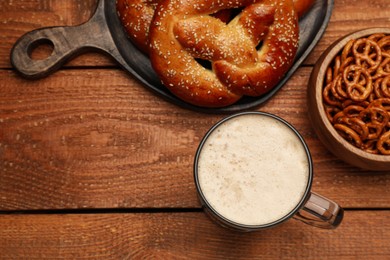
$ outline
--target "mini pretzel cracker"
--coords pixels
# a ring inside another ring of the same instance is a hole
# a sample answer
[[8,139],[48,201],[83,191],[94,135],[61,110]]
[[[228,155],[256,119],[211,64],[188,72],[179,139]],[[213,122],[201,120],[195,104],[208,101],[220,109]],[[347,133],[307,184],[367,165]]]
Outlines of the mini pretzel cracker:
[[345,139],[353,145],[369,153],[386,155],[390,155],[390,35],[378,33],[364,38],[354,39],[347,42],[340,54],[335,57],[327,69],[325,74],[324,83],[324,88],[322,93],[326,115],[339,134]]

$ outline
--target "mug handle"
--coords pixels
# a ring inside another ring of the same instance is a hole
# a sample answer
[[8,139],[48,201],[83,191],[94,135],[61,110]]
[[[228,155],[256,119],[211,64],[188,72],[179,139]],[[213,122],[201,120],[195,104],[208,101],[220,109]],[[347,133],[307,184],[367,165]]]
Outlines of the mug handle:
[[321,228],[328,229],[333,229],[337,227],[341,222],[343,218],[344,214],[344,210],[336,203],[318,194],[311,192],[310,196],[303,208],[298,211],[293,217],[294,218],[303,222],[310,225]]

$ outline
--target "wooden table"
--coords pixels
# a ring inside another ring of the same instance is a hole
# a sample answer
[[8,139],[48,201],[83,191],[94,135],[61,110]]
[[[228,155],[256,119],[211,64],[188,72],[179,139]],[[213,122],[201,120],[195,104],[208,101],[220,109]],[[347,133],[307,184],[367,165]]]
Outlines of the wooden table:
[[[109,259],[168,258],[272,259],[390,259],[390,174],[386,172],[371,172],[350,166],[329,153],[316,136],[307,117],[306,104],[307,83],[313,65],[327,46],[340,37],[353,31],[376,26],[390,26],[390,0],[357,1],[353,0],[336,0],[329,25],[322,39],[304,63],[282,89],[269,102],[255,109],[273,113],[291,122],[303,135],[312,151],[315,171],[313,190],[340,203],[346,210],[343,223],[337,230],[322,230],[291,220],[273,229],[254,233],[237,233],[217,226],[202,212],[193,181],[192,164],[198,143],[209,127],[226,115],[199,113],[184,109],[167,102],[146,89],[110,59],[100,54],[86,54],[71,61],[64,68],[44,79],[35,81],[21,79],[10,66],[9,57],[11,47],[22,34],[40,27],[60,25],[77,25],[89,19],[97,0],[25,0],[21,1],[1,0],[0,5],[0,257],[5,259],[14,258],[74,258]],[[39,57],[47,52],[44,48],[33,53]]]

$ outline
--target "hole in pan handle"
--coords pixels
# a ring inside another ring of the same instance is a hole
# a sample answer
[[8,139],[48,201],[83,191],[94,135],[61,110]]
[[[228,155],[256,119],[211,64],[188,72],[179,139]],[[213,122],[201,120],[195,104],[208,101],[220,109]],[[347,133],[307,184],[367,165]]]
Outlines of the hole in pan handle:
[[[52,27],[43,28],[31,31],[20,37],[11,50],[11,65],[23,76],[32,79],[36,79],[44,77],[59,69],[65,63],[72,58],[90,50],[101,51],[107,53],[117,60],[121,60],[122,58],[116,48],[114,42],[107,26],[104,14],[104,1],[99,1],[98,5],[94,14],[86,23],[76,26]],[[31,54],[32,50],[42,44],[48,43],[53,46],[52,54],[43,59],[34,59]]]

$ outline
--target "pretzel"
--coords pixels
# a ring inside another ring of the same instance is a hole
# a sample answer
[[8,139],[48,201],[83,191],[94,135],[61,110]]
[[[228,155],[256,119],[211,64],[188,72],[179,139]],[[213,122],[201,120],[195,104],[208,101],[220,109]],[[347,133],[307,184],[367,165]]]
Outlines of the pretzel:
[[334,128],[338,131],[340,135],[350,142],[352,143],[357,147],[361,147],[362,145],[362,141],[359,135],[351,128],[345,125],[341,124],[334,124]]
[[[116,0],[116,5],[118,16],[128,35],[131,40],[139,49],[145,53],[149,53],[149,28],[152,21],[157,4],[163,0]],[[231,14],[231,10],[221,10],[214,14],[213,15],[222,21],[227,22],[230,18]]]
[[377,144],[378,140],[376,139],[372,139],[363,143],[361,149],[365,151],[366,152],[373,154],[380,154],[379,149],[378,151]]
[[[384,93],[383,95],[381,88],[381,85],[383,78],[377,78],[379,79],[375,80],[374,85],[374,96],[377,98],[382,98],[384,97]],[[372,101],[374,101],[373,99]]]
[[351,105],[340,111],[334,115],[333,120],[334,123],[339,122],[339,118],[346,117],[353,118],[358,117],[365,108],[362,107],[357,105]]
[[324,78],[324,87],[322,92],[326,116],[340,135],[353,145],[369,153],[375,154],[390,155],[390,36],[382,33],[377,33],[364,38],[350,40],[333,60],[331,64],[326,70]]
[[381,134],[383,129],[388,125],[389,119],[389,114],[384,110],[378,107],[369,107],[360,112],[359,117],[360,118],[364,121],[369,129],[370,135],[369,133],[368,139],[372,139],[379,138]]
[[293,3],[294,3],[294,7],[296,11],[299,18],[303,17],[308,11],[312,6],[314,2],[314,0],[294,0]]
[[384,77],[382,81],[381,82],[381,90],[384,96],[389,97],[390,97],[390,75],[385,77]]
[[326,104],[330,105],[334,107],[340,107],[341,105],[340,99],[335,98],[334,93],[333,95],[332,89],[334,89],[334,83],[330,82],[332,83],[327,84],[323,91],[323,98]]
[[356,40],[353,45],[352,51],[354,55],[357,66],[358,65],[367,69],[367,71],[371,73],[372,72],[376,70],[381,63],[382,58],[382,54],[380,46],[375,42],[367,38],[363,38]]
[[370,104],[371,103],[367,101],[357,102],[350,99],[346,100],[341,103],[342,108],[346,109],[344,110],[346,111],[352,107],[359,107],[359,109],[363,110],[363,109],[368,107]]
[[330,106],[325,105],[325,109],[326,115],[330,122],[332,123],[334,122],[334,118],[336,114],[340,112],[340,109],[338,107]]
[[369,135],[369,128],[368,126],[361,118],[355,117],[341,116],[334,120],[334,123],[342,124],[347,126],[353,130],[358,134],[359,134],[360,139],[363,140],[367,139]]
[[369,104],[369,107],[378,107],[383,109],[384,110],[389,112],[390,114],[390,98],[379,98],[373,101]]
[[116,7],[118,15],[128,35],[134,44],[141,50],[146,53],[148,52],[148,47],[149,41],[148,37],[149,33],[149,27],[151,22],[157,5],[160,0],[116,0]]
[[386,37],[386,34],[382,33],[375,33],[373,34],[368,36],[367,38],[372,41],[376,42],[380,41],[383,37]]
[[[199,2],[172,0],[161,2],[156,11],[160,14],[155,16],[150,29],[150,59],[153,67],[163,83],[172,93],[191,104],[208,107],[217,107],[229,105],[237,101],[242,95],[257,96],[264,94],[274,87],[292,65],[298,45],[298,22],[292,0],[258,0],[251,1],[239,0],[235,1],[225,0],[207,0]],[[231,8],[243,8],[242,12],[227,24],[221,22],[207,15],[216,11]],[[205,60],[211,63],[213,70],[207,70],[198,63],[196,59]],[[261,41],[263,45],[257,50],[256,48]]]
[[375,75],[373,75],[373,79],[375,79],[375,80],[382,77],[390,75],[390,51],[389,53],[383,52],[382,55],[383,57],[382,62],[377,69]]
[[331,87],[332,94],[340,100],[343,100],[349,98],[350,96],[347,92],[347,88],[346,90],[347,85],[341,80],[343,79],[341,75],[337,75],[335,79],[333,81]]
[[362,101],[366,100],[373,90],[372,79],[368,71],[362,67],[354,65],[350,65],[344,69],[342,76],[345,83],[347,87],[346,88],[347,94],[352,100],[357,101]]
[[382,135],[379,139],[377,143],[377,148],[380,152],[381,154],[390,155],[390,131],[388,131]]
[[353,57],[353,55],[352,48],[355,41],[355,39],[352,39],[348,41],[344,47],[340,55],[341,59],[341,62],[345,63],[344,62],[349,59],[347,58]]
[[378,42],[378,44],[383,51],[384,49],[384,51],[389,53],[390,51],[390,36],[383,36]]
[[[139,49],[145,53],[149,53],[149,28],[152,21],[157,4],[163,0],[116,0],[116,5],[118,16],[128,35],[131,40]],[[294,0],[294,6],[299,17],[304,16],[314,3],[314,0]],[[217,18],[226,23],[231,20],[233,10],[224,9],[226,10],[221,10],[212,15]]]

